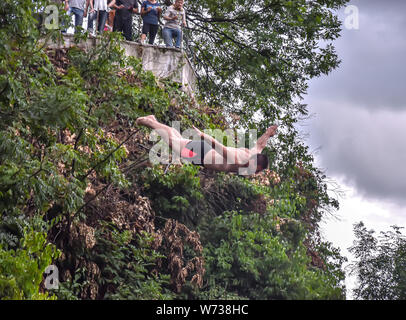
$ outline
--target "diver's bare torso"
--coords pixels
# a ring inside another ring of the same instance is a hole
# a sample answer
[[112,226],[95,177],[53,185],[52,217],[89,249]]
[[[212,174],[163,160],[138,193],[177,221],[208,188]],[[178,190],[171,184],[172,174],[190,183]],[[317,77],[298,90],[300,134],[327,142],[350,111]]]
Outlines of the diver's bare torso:
[[248,163],[251,156],[255,154],[254,151],[246,148],[241,148],[227,147],[227,150],[229,157],[227,160],[221,155],[222,151],[221,150],[217,152],[215,149],[211,149],[205,156],[203,162],[204,167],[208,169],[219,171],[230,172],[238,172],[239,168],[246,167]]

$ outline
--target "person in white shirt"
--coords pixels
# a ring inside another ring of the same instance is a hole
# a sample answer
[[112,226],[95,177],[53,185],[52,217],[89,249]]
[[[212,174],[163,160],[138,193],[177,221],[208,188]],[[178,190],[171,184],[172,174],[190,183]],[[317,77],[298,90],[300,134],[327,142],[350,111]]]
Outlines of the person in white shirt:
[[99,34],[102,34],[108,17],[108,13],[111,9],[110,8],[114,6],[117,0],[89,0],[86,7],[86,11],[88,10],[88,6],[90,6],[90,9],[88,17],[88,25],[87,29],[90,34],[93,34],[93,25],[95,20],[97,19],[97,30]]
[[165,13],[163,17],[166,21],[163,30],[163,36],[166,47],[173,47],[173,40],[176,39],[175,47],[180,49],[182,38],[182,31],[181,26],[186,27],[186,23],[185,12],[184,7],[183,9],[184,0],[176,0],[174,5],[169,6]]

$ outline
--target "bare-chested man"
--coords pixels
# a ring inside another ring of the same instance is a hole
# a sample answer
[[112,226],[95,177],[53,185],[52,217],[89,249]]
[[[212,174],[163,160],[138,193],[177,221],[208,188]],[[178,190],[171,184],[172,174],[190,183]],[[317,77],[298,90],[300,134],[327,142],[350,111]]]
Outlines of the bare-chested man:
[[242,148],[227,147],[209,135],[202,132],[198,129],[194,127],[201,140],[192,140],[183,138],[181,134],[175,129],[161,123],[156,120],[155,116],[151,115],[145,117],[141,117],[136,120],[137,125],[143,125],[156,130],[159,134],[172,149],[176,153],[182,158],[194,164],[201,165],[209,169],[227,172],[234,172],[247,175],[256,173],[265,169],[268,167],[268,159],[266,155],[260,154],[266,145],[269,138],[275,135],[277,129],[276,125],[269,127],[266,131],[257,141],[254,147],[250,149]]

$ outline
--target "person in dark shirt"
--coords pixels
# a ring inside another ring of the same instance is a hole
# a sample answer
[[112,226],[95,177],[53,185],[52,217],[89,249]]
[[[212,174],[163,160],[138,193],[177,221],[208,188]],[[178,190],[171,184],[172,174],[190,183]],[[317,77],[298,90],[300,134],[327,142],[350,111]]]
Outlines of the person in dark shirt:
[[149,39],[148,43],[152,45],[154,42],[158,29],[159,24],[158,23],[159,18],[162,12],[160,5],[156,0],[147,0],[142,3],[141,8],[141,15],[143,19],[143,24],[141,38],[141,43],[144,43],[147,35],[149,34]]
[[116,10],[113,27],[113,31],[122,32],[126,40],[132,41],[132,16],[135,12],[137,14],[139,13],[138,9],[138,5],[136,0],[116,0],[115,6],[113,6]]

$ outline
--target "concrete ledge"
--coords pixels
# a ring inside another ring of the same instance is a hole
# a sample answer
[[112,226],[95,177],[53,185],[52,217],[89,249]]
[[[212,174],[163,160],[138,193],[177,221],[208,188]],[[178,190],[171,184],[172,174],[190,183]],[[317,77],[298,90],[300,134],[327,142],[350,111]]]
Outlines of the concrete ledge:
[[[144,70],[151,71],[157,78],[164,79],[169,79],[180,84],[183,90],[192,97],[197,90],[196,81],[197,78],[194,70],[189,60],[184,52],[176,48],[168,48],[160,46],[149,45],[142,45],[139,43],[127,41],[123,41],[121,45],[127,56],[133,56],[141,59]],[[55,48],[68,48],[73,46],[77,46],[86,49],[94,48],[100,40],[96,37],[90,37],[85,41],[75,45],[73,35],[64,35],[64,43],[52,43],[48,45],[48,47]]]

